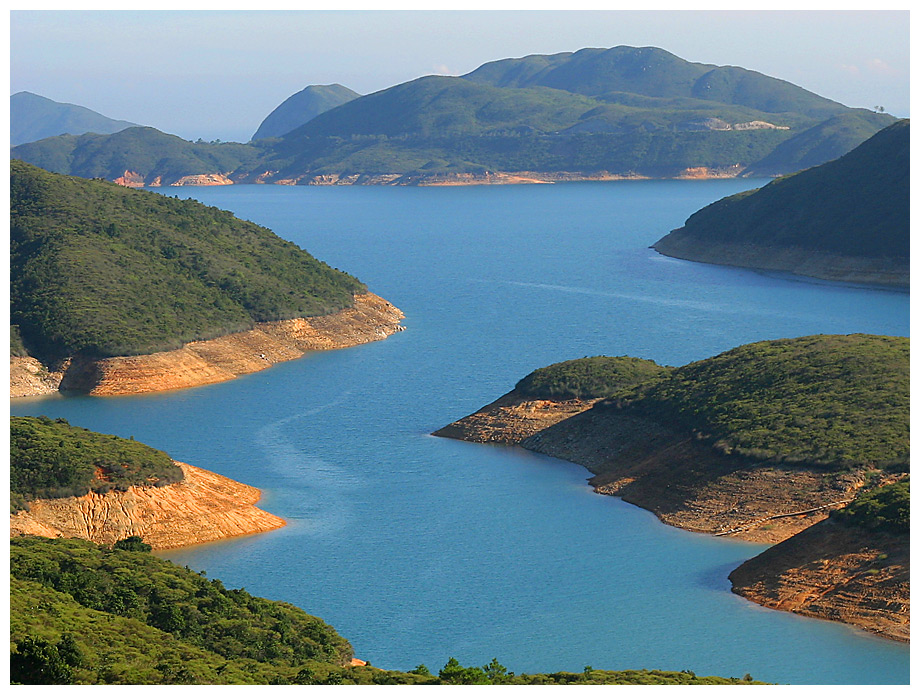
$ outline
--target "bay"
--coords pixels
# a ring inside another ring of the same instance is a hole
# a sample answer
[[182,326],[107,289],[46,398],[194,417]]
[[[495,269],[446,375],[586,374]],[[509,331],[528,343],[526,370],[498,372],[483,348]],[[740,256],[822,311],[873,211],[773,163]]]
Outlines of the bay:
[[530,371],[556,361],[597,354],[639,356],[678,366],[751,341],[823,333],[909,334],[909,293],[685,262],[660,256],[647,247],[706,203],[765,181],[636,181],[519,186],[419,188],[242,186],[162,189],[163,194],[192,197],[264,225],[334,266],[346,270],[406,312],[405,331],[378,343],[334,352],[318,353],[222,384],[137,397],[57,397],[11,401],[12,413],[66,418],[73,424],[144,441],[183,460],[263,489],[262,507],[289,521],[276,532],[162,553],[165,557],[255,594],[293,603],[328,621],[355,646],[356,654],[380,667],[407,669],[424,662],[434,672],[453,655],[466,665],[485,664],[494,656],[512,671],[655,668],[792,683],[908,683],[909,648],[849,627],[762,608],[731,594],[727,574],[765,546],[694,534],[665,526],[644,510],[592,492],[580,466],[523,451],[434,438],[429,433],[499,397]]

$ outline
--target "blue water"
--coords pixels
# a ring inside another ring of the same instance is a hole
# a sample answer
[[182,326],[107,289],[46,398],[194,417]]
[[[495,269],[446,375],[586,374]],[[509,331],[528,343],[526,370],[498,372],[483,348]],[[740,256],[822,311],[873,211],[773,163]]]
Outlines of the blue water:
[[496,658],[516,673],[558,670],[655,668],[792,683],[908,683],[909,648],[845,626],[765,609],[731,594],[727,573],[765,546],[694,534],[662,525],[651,513],[590,491],[585,468],[528,452],[435,438],[427,434],[497,398],[532,369],[560,360],[598,354],[638,356],[677,366],[755,340],[823,333],[908,334],[909,294],[684,262],[659,256],[647,247],[701,206],[763,181],[639,182],[438,188],[236,186],[163,190],[229,210],[271,228],[334,266],[348,270],[406,312],[406,331],[369,346],[316,354],[226,383],[141,397],[56,397],[13,402],[12,413],[65,417],[75,425],[136,438],[191,463],[264,489],[262,507],[289,520],[280,531],[162,554],[259,596],[288,601],[326,619],[353,643],[357,655],[381,667],[409,669],[423,662],[436,671],[452,656],[471,666]]

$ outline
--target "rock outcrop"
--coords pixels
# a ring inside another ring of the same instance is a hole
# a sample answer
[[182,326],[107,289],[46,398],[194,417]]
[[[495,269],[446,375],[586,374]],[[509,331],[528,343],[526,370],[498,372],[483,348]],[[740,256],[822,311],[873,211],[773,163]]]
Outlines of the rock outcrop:
[[10,356],[10,397],[19,397],[51,394],[58,390],[66,368],[50,369],[34,358],[26,357]]
[[829,519],[811,527],[742,564],[730,574],[734,592],[767,607],[794,612],[802,615],[845,622],[896,640],[909,641],[909,540],[907,536],[849,527]]
[[155,549],[173,548],[277,529],[285,525],[283,520],[254,506],[261,494],[259,490],[209,471],[182,463],[176,462],[183,470],[184,480],[161,488],[133,486],[125,491],[112,491],[102,494],[91,492],[85,496],[56,499],[41,499],[30,502],[28,511],[21,511],[10,517],[10,536],[30,534],[51,537],[80,538],[102,544],[109,544],[132,535],[140,536]]
[[[252,330],[230,334],[212,340],[191,342],[176,350],[145,355],[97,359],[73,358],[57,383],[59,389],[102,395],[136,394],[210,384],[228,380],[240,375],[260,371],[276,363],[298,358],[310,351],[344,348],[382,339],[403,329],[398,323],[405,315],[386,300],[370,293],[355,296],[355,306],[327,316],[294,319],[257,324]],[[37,377],[31,380],[25,376],[35,365],[24,363],[17,371],[16,391],[11,387],[11,396],[36,395],[53,391],[48,380]]]

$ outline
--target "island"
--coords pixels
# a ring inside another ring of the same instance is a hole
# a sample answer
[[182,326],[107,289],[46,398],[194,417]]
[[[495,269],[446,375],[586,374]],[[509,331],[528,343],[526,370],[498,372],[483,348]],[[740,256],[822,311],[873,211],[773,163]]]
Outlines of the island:
[[333,268],[262,227],[191,200],[179,200],[106,182],[61,176],[15,160],[11,162],[11,397],[70,390],[101,395],[139,393],[215,383],[302,356],[309,351],[347,347],[385,338],[401,330],[402,312],[350,275]]
[[[526,376],[511,392],[477,412],[436,431],[434,435],[524,448],[581,464],[593,474],[589,481],[598,493],[615,495],[655,513],[663,522],[688,530],[778,545],[732,574],[736,592],[769,606],[852,623],[894,639],[905,639],[909,629],[909,565],[905,527],[879,522],[883,516],[907,515],[905,482],[909,472],[909,338],[856,334],[843,336],[821,335],[753,343],[675,369],[628,357],[594,357],[554,364]],[[897,491],[898,510],[881,513],[873,495]],[[821,534],[840,538],[833,544],[806,543]],[[861,591],[843,591],[859,579],[863,584]]]
[[786,272],[830,280],[908,287],[910,233],[909,120],[902,120],[889,126],[841,158],[774,181],[760,189],[744,192],[719,200],[693,214],[683,226],[659,240],[651,247],[663,255],[695,261]]

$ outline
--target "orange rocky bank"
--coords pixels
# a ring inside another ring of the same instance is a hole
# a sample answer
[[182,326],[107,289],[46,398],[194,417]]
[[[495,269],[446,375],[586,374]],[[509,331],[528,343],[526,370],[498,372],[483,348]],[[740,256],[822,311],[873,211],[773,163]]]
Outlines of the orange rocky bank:
[[76,356],[53,368],[49,368],[31,357],[10,357],[10,396],[15,397],[47,394],[58,390],[83,392],[95,395],[139,394],[216,383],[244,374],[260,371],[276,363],[295,359],[310,351],[344,348],[382,339],[404,329],[398,323],[405,316],[398,308],[372,293],[355,295],[355,306],[330,315],[260,323],[250,330],[210,340],[189,343],[177,350],[137,356],[90,359]]
[[130,536],[139,536],[155,549],[167,549],[273,530],[285,526],[285,521],[254,506],[260,497],[260,490],[214,473],[182,463],[176,462],[185,475],[182,481],[162,487],[133,486],[124,491],[111,491],[103,494],[91,492],[83,496],[54,499],[40,499],[30,502],[28,511],[22,511],[10,516],[10,536],[35,535],[53,538],[60,537],[79,538],[102,544],[110,544]]

